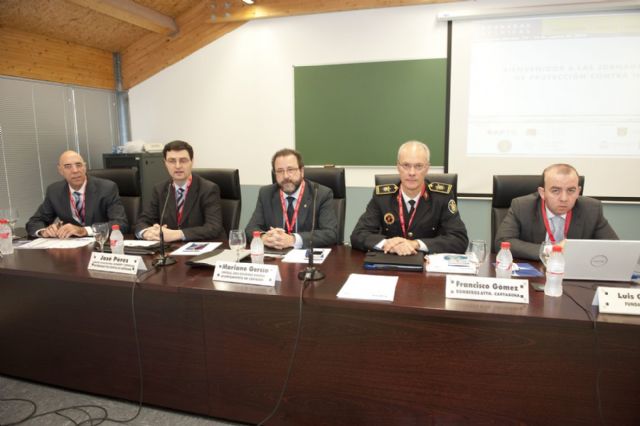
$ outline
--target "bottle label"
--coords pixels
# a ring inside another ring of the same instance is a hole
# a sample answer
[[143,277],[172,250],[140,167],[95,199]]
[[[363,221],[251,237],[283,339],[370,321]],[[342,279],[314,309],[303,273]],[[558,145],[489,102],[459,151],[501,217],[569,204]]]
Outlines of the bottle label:
[[10,233],[8,232],[4,233],[0,233],[0,239],[9,239],[10,237]]

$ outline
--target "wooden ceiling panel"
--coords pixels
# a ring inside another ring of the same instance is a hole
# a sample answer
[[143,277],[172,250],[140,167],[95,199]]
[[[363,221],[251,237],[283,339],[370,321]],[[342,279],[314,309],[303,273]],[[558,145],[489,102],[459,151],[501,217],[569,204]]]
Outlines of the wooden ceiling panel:
[[84,8],[64,0],[0,0],[0,25],[15,29],[69,42],[112,52],[120,51],[148,33],[146,30],[89,9]]

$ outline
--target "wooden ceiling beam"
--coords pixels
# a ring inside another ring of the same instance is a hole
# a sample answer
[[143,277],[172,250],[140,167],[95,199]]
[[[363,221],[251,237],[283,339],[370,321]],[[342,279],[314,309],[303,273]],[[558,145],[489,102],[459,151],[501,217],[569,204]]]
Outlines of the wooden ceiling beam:
[[90,9],[117,19],[162,35],[171,35],[178,32],[178,28],[175,22],[172,18],[152,9],[139,4],[131,0],[66,0],[72,3]]
[[255,0],[255,5],[246,5],[240,0],[211,0],[211,22],[216,23],[241,22],[258,19],[333,12],[414,5],[451,2],[460,0],[329,0],[319,1],[297,0]]

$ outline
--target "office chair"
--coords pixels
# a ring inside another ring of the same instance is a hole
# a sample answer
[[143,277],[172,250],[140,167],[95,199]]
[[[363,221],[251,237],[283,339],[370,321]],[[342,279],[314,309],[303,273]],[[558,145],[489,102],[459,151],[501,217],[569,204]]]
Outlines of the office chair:
[[131,168],[92,169],[87,171],[87,175],[113,181],[117,185],[121,201],[124,207],[126,216],[131,230],[135,227],[136,221],[141,209],[141,192],[139,182],[138,169],[135,167]]
[[203,178],[215,183],[219,186],[220,191],[223,225],[227,237],[230,230],[238,228],[240,220],[241,210],[241,189],[238,169],[209,168],[192,169],[193,174],[200,176]]

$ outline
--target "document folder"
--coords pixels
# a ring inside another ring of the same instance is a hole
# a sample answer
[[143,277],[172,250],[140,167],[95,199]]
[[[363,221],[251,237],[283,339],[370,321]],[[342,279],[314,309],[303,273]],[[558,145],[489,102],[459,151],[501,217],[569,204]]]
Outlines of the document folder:
[[371,251],[366,253],[365,257],[364,268],[370,270],[388,270],[411,271],[423,271],[424,265],[424,256],[421,252],[414,255],[404,256],[376,251]]

